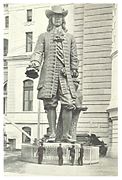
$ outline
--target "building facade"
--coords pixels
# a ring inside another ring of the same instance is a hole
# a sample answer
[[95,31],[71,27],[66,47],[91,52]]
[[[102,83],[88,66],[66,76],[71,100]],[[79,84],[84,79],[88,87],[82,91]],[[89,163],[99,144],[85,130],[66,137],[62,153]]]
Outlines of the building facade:
[[[79,61],[79,74],[80,82],[79,93],[82,93],[83,97],[83,104],[89,107],[86,112],[81,112],[77,129],[77,134],[93,133],[101,137],[108,145],[110,142],[110,138],[112,138],[110,131],[110,113],[107,111],[111,100],[112,88],[112,57],[111,59],[113,36],[113,25],[115,4],[63,4],[62,6],[69,11],[66,17],[66,25],[68,32],[74,35],[77,43],[77,50]],[[16,145],[16,148],[21,148],[21,143],[27,142],[31,144],[31,140],[20,130],[26,131],[33,139],[37,137],[38,112],[39,104],[37,97],[37,87],[38,79],[33,80],[26,77],[25,72],[27,66],[30,60],[31,55],[34,49],[38,36],[42,33],[46,31],[48,20],[45,15],[45,10],[51,7],[47,4],[9,4],[4,7],[5,22],[4,37],[4,78],[4,93],[4,108],[6,127],[6,132],[8,139]],[[46,114],[44,111],[42,101],[40,104],[40,137],[47,133],[48,125]]]

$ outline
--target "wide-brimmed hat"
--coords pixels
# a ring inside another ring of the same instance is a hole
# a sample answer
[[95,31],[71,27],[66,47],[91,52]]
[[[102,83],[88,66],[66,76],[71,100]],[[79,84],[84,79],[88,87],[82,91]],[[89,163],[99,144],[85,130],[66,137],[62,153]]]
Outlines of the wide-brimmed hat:
[[68,13],[68,10],[64,10],[61,6],[53,6],[52,5],[51,10],[46,10],[45,13],[48,18],[53,15],[56,14],[61,14],[65,17]]

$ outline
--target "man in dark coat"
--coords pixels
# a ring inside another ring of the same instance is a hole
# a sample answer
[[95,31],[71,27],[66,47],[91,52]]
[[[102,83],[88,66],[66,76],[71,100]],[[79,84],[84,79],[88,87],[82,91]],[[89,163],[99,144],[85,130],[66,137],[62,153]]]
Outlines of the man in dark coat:
[[39,145],[37,152],[38,156],[38,164],[42,164],[43,156],[43,152],[44,154],[45,148],[43,147],[43,143],[40,143],[40,147]]
[[71,148],[69,146],[68,150],[70,150],[70,152],[71,164],[74,165],[75,155],[75,146],[73,144]]
[[53,6],[51,10],[46,10],[46,15],[49,20],[49,24],[47,28],[47,32],[44,33],[39,36],[34,52],[31,59],[31,65],[38,67],[42,65],[37,90],[38,88],[38,94],[37,98],[43,100],[44,104],[44,108],[47,113],[48,123],[49,121],[50,134],[49,141],[55,142],[56,134],[56,108],[58,104],[58,100],[60,100],[62,108],[63,133],[62,137],[62,141],[69,142],[73,142],[73,140],[69,133],[72,117],[72,112],[75,107],[75,103],[76,95],[75,86],[73,80],[73,78],[78,76],[78,62],[76,46],[75,40],[73,36],[67,32],[65,25],[65,21],[64,17],[68,14],[68,11],[61,8],[61,6]]
[[83,161],[84,151],[83,144],[81,144],[80,150],[79,154],[80,152],[80,157],[78,159],[78,164],[82,166],[83,165]]
[[57,149],[57,153],[59,160],[58,161],[59,165],[63,165],[63,147],[62,149],[61,144],[59,144],[59,147]]

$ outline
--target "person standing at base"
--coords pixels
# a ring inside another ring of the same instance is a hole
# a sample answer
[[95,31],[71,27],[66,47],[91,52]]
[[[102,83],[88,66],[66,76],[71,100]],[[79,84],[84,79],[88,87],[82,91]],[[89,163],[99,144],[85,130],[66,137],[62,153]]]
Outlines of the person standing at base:
[[43,156],[43,152],[44,154],[45,148],[43,147],[43,143],[41,142],[39,146],[37,151],[38,157],[38,164],[42,164]]
[[58,162],[59,165],[63,165],[63,147],[62,149],[61,144],[59,144],[59,147],[57,149],[57,154],[59,159]]
[[83,161],[84,151],[83,144],[81,144],[80,150],[79,154],[80,152],[80,157],[78,159],[78,164],[82,166],[83,165]]
[[73,144],[71,148],[69,146],[68,150],[70,150],[70,152],[71,164],[74,165],[75,155],[75,146]]

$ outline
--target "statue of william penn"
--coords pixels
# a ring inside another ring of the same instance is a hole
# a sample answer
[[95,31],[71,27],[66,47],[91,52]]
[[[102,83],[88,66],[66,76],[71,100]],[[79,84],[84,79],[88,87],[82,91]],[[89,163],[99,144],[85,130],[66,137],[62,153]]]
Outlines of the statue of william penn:
[[[45,111],[46,109],[51,135],[50,133],[49,141],[55,142],[56,134],[56,117],[57,119],[56,110],[57,105],[59,100],[61,103],[62,115],[63,133],[61,139],[62,142],[72,142],[74,141],[72,137],[69,132],[71,125],[72,117],[72,113],[75,108],[76,90],[74,79],[77,79],[78,73],[78,62],[76,46],[75,39],[71,34],[67,33],[65,19],[69,11],[63,9],[61,6],[53,6],[51,10],[46,10],[46,15],[49,21],[48,27],[47,28],[47,32],[40,34],[37,42],[31,59],[31,63],[30,67],[34,67],[35,74],[37,70],[38,72],[38,68],[41,64],[42,67],[40,72],[39,81],[37,89],[38,89],[38,93],[37,98],[43,100],[44,106]],[[29,76],[29,71],[25,73]]]

